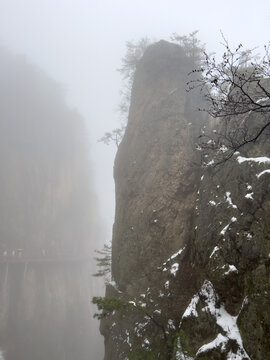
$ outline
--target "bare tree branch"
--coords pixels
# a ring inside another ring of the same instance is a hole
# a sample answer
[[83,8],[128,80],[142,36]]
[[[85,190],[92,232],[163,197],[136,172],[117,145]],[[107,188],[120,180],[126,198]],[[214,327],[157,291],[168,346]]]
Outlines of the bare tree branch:
[[[219,161],[215,162],[215,165],[223,163],[232,157],[234,153],[247,144],[254,143],[263,135],[270,124],[270,65],[269,46],[265,46],[265,53],[263,58],[258,58],[258,54],[254,55],[253,50],[244,50],[241,43],[235,50],[231,50],[227,41],[223,36],[225,51],[220,62],[217,62],[215,56],[210,56],[205,53],[205,61],[200,69],[193,70],[191,74],[197,75],[195,79],[191,79],[188,83],[187,91],[199,88],[208,106],[204,109],[198,109],[207,112],[212,118],[221,118],[220,126],[222,130],[210,135],[202,134],[200,146],[204,149],[213,150],[222,152]],[[254,116],[259,113],[259,118]]]

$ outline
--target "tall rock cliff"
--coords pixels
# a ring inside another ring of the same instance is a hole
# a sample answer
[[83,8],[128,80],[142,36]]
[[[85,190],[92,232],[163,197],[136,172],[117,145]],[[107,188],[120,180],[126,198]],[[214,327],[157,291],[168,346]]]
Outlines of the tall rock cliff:
[[148,48],[138,65],[133,85],[128,125],[115,161],[116,209],[112,248],[112,274],[114,282],[107,286],[106,298],[119,299],[119,310],[101,321],[101,331],[105,338],[105,360],[128,359],[265,359],[270,356],[269,343],[266,339],[270,324],[269,281],[269,188],[268,184],[269,144],[265,138],[253,146],[244,148],[241,154],[237,154],[229,161],[218,167],[211,168],[211,158],[202,152],[197,143],[199,135],[207,129],[217,131],[222,124],[213,125],[209,119],[195,109],[200,106],[200,96],[195,92],[187,94],[185,90],[188,72],[195,66],[180,46],[161,41]]
[[83,122],[78,113],[67,106],[60,86],[50,79],[41,71],[22,58],[14,56],[0,48],[0,162],[1,166],[0,185],[0,344],[5,360],[34,360],[89,359],[91,353],[98,358],[102,351],[98,347],[98,337],[93,333],[97,330],[91,319],[89,278],[93,269],[89,268],[89,261],[98,236],[96,202],[91,185],[91,174]]

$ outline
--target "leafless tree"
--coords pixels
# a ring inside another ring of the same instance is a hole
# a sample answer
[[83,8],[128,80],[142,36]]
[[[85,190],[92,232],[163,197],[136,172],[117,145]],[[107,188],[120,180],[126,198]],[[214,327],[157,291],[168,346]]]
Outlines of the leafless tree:
[[235,50],[231,50],[227,41],[223,36],[225,51],[220,62],[217,62],[215,56],[208,56],[205,52],[205,59],[200,69],[193,70],[191,74],[196,75],[196,78],[188,82],[188,91],[199,87],[208,107],[199,110],[206,111],[212,118],[222,118],[218,131],[214,130],[211,134],[201,134],[201,147],[210,150],[210,149],[219,150],[220,157],[216,164],[221,163],[232,157],[234,153],[247,144],[256,142],[270,127],[270,61],[269,46],[265,46],[265,55],[261,58],[254,54],[254,50],[244,50],[241,43]]

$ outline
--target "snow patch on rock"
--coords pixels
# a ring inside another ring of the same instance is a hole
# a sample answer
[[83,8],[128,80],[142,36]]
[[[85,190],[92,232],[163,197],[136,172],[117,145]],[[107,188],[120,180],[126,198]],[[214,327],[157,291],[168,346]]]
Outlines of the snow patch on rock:
[[225,308],[223,303],[220,303],[219,297],[210,281],[205,280],[199,292],[194,295],[189,305],[184,313],[182,317],[183,318],[190,316],[198,317],[197,306],[201,298],[206,305],[202,310],[211,314],[216,320],[217,325],[219,326],[222,332],[217,335],[215,339],[199,348],[196,355],[204,353],[216,348],[221,347],[221,351],[225,351],[226,345],[229,340],[233,340],[237,343],[238,347],[237,352],[230,351],[227,355],[227,360],[235,359],[238,360],[245,358],[250,360],[250,359],[243,346],[241,335],[239,329],[237,325],[237,320],[238,316],[233,316],[228,313]]
[[270,158],[268,157],[254,157],[248,158],[240,156],[238,156],[237,159],[238,163],[240,164],[244,162],[254,162],[259,164],[264,163],[264,164],[269,163],[270,163]]
[[164,265],[168,264],[167,263],[175,258],[182,253],[185,249],[185,247],[182,248],[168,258],[163,264]]
[[234,204],[233,203],[231,197],[231,192],[226,192],[226,203],[227,201],[232,208],[236,208],[237,210],[237,206]]
[[185,311],[182,317],[183,318],[189,317],[191,316],[198,317],[198,313],[196,309],[197,305],[199,302],[200,298],[198,294],[194,295]]
[[219,250],[219,247],[217,246],[215,246],[209,258],[212,258],[215,253]]
[[270,169],[267,169],[263,171],[256,175],[257,177],[258,178],[259,178],[263,175],[267,173],[270,173]]
[[228,275],[233,272],[235,273],[239,273],[238,272],[237,268],[233,265],[229,265],[229,267],[228,271],[225,272],[224,275]]
[[176,274],[179,268],[179,263],[175,263],[171,266],[170,273],[175,276],[176,276]]

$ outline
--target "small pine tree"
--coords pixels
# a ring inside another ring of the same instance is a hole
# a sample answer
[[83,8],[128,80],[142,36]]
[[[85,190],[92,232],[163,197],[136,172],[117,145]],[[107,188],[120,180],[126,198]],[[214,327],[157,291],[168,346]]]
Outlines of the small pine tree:
[[99,269],[98,270],[93,276],[98,277],[105,277],[105,282],[111,280],[111,244],[109,245],[105,244],[102,250],[95,250],[96,253],[100,255],[99,257],[95,257],[96,263]]
[[126,53],[120,62],[122,62],[121,67],[117,70],[121,75],[123,84],[122,86],[120,103],[118,107],[118,110],[122,118],[122,122],[121,127],[115,129],[110,132],[106,132],[103,137],[98,140],[108,145],[111,143],[115,143],[117,147],[118,147],[124,135],[126,126],[127,120],[130,104],[131,94],[131,90],[137,65],[144,53],[147,48],[152,42],[146,37],[145,37],[136,42],[128,41],[126,44]]
[[195,65],[199,65],[203,59],[203,55],[205,51],[205,45],[201,43],[201,42],[197,37],[198,30],[196,30],[189,34],[190,35],[186,35],[180,36],[179,34],[175,33],[171,36],[171,40],[177,43],[182,47],[185,52],[186,56],[192,59]]
[[109,145],[112,141],[117,147],[118,148],[121,141],[123,137],[125,130],[125,125],[122,124],[120,128],[117,128],[113,130],[110,132],[106,132],[103,137],[99,139],[99,141],[105,143],[103,144]]

